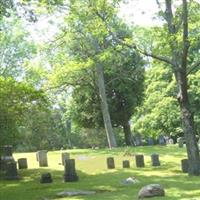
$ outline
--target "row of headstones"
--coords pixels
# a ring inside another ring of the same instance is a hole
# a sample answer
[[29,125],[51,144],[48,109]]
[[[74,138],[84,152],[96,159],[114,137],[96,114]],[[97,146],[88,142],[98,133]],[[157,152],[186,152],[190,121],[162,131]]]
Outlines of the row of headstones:
[[[145,167],[144,156],[145,155],[139,154],[137,155],[135,155],[135,157],[136,167],[140,168],[141,167]],[[157,154],[152,154],[151,157],[152,166],[160,166],[159,155]],[[107,160],[107,168],[109,169],[113,169],[115,168],[115,164],[114,159],[113,157],[108,157]],[[123,161],[122,162],[122,167],[125,168],[130,168],[130,164],[129,160],[125,160]]]
[[[43,150],[36,152],[36,159],[39,163],[39,166],[42,167],[47,167],[48,165],[47,151],[46,150]],[[68,153],[63,153],[65,152],[61,153],[61,157],[62,165],[66,164],[65,163],[65,160],[70,159],[70,154]]]
[[[159,135],[158,140],[158,144],[161,145],[173,144],[175,143],[173,139],[167,136],[161,135]],[[133,137],[135,145],[136,146],[143,146],[144,144],[143,139],[142,141],[142,136],[139,134],[138,134]],[[153,138],[152,137],[148,137],[150,138],[147,138],[145,142],[146,142],[146,144],[150,146],[155,144],[155,142]],[[183,147],[184,143],[184,141],[183,137],[179,137],[177,140],[177,142],[179,147]]]

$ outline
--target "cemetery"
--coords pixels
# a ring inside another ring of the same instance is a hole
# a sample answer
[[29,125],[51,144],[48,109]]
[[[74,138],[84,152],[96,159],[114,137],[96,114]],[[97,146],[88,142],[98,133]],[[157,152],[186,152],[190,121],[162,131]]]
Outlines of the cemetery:
[[147,199],[158,200],[200,200],[200,0],[0,0],[0,200],[143,200]]
[[[175,199],[173,200],[198,198],[200,194],[200,182],[199,177],[190,177],[187,173],[188,167],[185,150],[185,146],[181,149],[178,144],[169,144],[165,146],[161,145],[131,147],[127,148],[107,149],[83,149],[52,151],[48,152],[44,150],[30,153],[13,153],[10,146],[3,147],[8,151],[2,156],[2,160],[6,160],[7,164],[5,168],[1,172],[0,184],[1,192],[1,199],[10,200],[20,200],[24,199],[37,200],[78,199],[82,200],[105,199],[114,199],[123,200],[140,199],[152,197],[154,199]],[[132,153],[129,155],[123,155],[126,150]],[[41,163],[49,163],[47,164],[41,166]],[[42,152],[42,157],[38,155]],[[7,155],[11,156],[8,160]]]

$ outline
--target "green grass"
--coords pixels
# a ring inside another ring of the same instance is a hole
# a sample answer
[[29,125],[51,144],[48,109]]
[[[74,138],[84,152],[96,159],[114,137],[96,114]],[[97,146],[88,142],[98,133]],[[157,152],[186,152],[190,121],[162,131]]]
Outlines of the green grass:
[[[191,177],[186,174],[183,174],[180,169],[180,160],[186,157],[185,148],[181,149],[175,146],[163,147],[158,146],[150,147],[135,147],[127,150],[133,154],[142,153],[145,155],[145,168],[140,169],[135,167],[134,156],[123,156],[125,149],[119,148],[112,150],[70,150],[71,157],[76,159],[76,168],[80,179],[79,182],[71,183],[63,183],[62,179],[63,173],[63,166],[58,164],[61,162],[61,152],[57,151],[48,153],[48,157],[49,167],[43,168],[39,168],[36,159],[35,153],[20,153],[14,154],[15,159],[26,157],[28,160],[29,170],[19,170],[19,175],[23,178],[18,181],[10,181],[0,180],[0,200],[42,200],[45,198],[58,200],[55,196],[56,193],[66,190],[94,190],[98,191],[96,195],[62,198],[62,200],[136,200],[138,192],[142,186],[152,183],[158,183],[164,186],[166,193],[166,197],[153,198],[156,200],[158,199],[179,200],[200,200],[200,177]],[[43,172],[51,172],[53,177],[53,184],[39,184],[40,174]],[[161,167],[152,167],[150,161],[150,155],[153,153],[159,153],[160,155]],[[130,176],[134,176],[141,182],[134,185],[125,185],[121,184],[121,181]],[[106,157],[113,156],[115,159],[116,169],[112,170],[106,170]],[[122,160],[126,159],[130,160],[131,168],[129,169],[122,169]]]

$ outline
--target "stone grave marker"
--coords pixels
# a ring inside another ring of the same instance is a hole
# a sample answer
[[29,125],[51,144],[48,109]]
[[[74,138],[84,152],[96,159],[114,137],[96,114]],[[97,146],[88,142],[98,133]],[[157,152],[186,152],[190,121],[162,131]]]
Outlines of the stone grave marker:
[[113,157],[108,157],[107,160],[107,168],[110,169],[114,169],[115,168],[115,164],[114,159]]
[[22,158],[18,159],[18,168],[21,169],[27,169],[28,168],[27,159],[25,158]]
[[141,146],[142,144],[142,138],[140,134],[137,134],[134,136],[135,146]]
[[41,176],[40,183],[52,183],[53,182],[52,177],[50,173],[43,173]]
[[182,159],[181,162],[181,168],[183,173],[188,173],[189,163],[188,164],[188,159]]
[[5,146],[1,146],[0,153],[1,151],[0,163],[1,161],[0,166],[1,167],[0,170],[6,170],[6,166],[8,162],[14,162],[14,159],[12,155],[13,151],[12,145],[3,145]]
[[65,164],[65,160],[68,159],[70,159],[70,154],[68,153],[62,152],[64,153],[61,153],[62,166],[63,165]]
[[136,167],[140,167],[138,168],[142,167],[145,167],[144,160],[144,155],[140,154],[136,155],[135,154]]
[[77,175],[75,167],[75,160],[73,159],[67,159],[65,160],[64,171],[64,182],[73,182],[78,181],[79,177]]
[[166,145],[166,140],[164,136],[162,135],[161,134],[158,138],[158,141],[159,145]]
[[19,177],[17,171],[17,163],[14,161],[9,161],[11,162],[7,162],[6,165],[6,170],[5,179],[10,180],[15,180],[19,179]]
[[179,148],[183,148],[184,144],[184,138],[183,137],[179,137],[177,140]]
[[146,142],[147,140],[147,145],[151,146],[154,145],[154,141],[152,137],[151,137],[147,138]]
[[152,166],[160,166],[159,155],[155,153],[151,155]]
[[39,166],[42,167],[47,167],[48,165],[47,155],[47,151],[45,150],[40,150],[42,151],[38,151],[36,154],[37,161],[39,162]]
[[174,144],[174,141],[171,137],[168,141],[168,144]]
[[141,189],[138,194],[138,199],[141,199],[154,197],[161,196],[159,197],[164,196],[165,196],[165,192],[163,187],[161,185],[157,184],[151,184],[147,185],[141,188]]
[[123,168],[130,168],[130,164],[129,160],[124,160],[122,163]]

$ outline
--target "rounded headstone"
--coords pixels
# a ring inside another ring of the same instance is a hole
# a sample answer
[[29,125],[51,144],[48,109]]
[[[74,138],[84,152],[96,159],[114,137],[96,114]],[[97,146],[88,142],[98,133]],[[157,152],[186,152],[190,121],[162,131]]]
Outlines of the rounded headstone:
[[52,183],[53,181],[50,173],[43,173],[41,176],[40,183]]
[[135,154],[136,167],[145,167],[144,160],[144,155],[140,154],[136,155]]
[[114,169],[115,167],[114,158],[112,157],[108,157],[107,160],[107,168],[110,169]]

